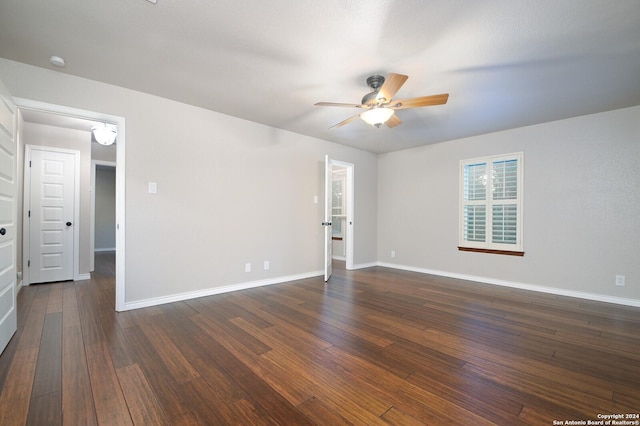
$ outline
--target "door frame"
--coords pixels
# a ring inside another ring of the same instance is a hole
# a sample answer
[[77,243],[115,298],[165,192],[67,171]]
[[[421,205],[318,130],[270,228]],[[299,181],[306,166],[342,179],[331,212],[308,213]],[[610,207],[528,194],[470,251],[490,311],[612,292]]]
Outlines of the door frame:
[[126,234],[125,179],[125,147],[126,137],[124,117],[92,111],[74,108],[16,97],[13,100],[19,109],[28,109],[96,121],[100,121],[115,125],[117,129],[116,188],[116,258],[115,311],[126,311],[125,302],[125,238]]
[[96,175],[98,166],[105,166],[112,167],[117,170],[117,163],[109,161],[97,160],[91,160],[91,193],[90,210],[91,208],[90,217],[90,271],[93,272],[95,268],[95,215],[96,211],[95,207],[96,193]]
[[72,227],[73,231],[73,279],[77,280],[81,279],[79,269],[79,260],[80,198],[80,152],[76,150],[44,146],[25,144],[24,164],[23,195],[23,245],[23,286],[31,285],[30,269],[28,265],[31,258],[31,248],[30,243],[31,231],[30,227],[31,185],[32,181],[31,174],[25,171],[30,170],[29,164],[33,151],[43,151],[48,152],[70,154],[74,156],[74,195],[73,206],[74,210],[73,223],[77,225]]

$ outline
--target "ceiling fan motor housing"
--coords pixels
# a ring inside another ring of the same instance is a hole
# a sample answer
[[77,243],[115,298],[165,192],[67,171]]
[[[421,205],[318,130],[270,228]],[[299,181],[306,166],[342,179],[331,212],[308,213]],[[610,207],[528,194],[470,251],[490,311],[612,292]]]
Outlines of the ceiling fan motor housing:
[[373,91],[365,95],[362,99],[361,104],[373,107],[378,104],[378,99],[377,99],[380,87],[384,84],[385,77],[379,75],[375,75],[367,78],[366,83]]
[[385,77],[384,77],[380,75],[375,75],[368,77],[366,81],[367,84],[372,90],[377,92],[382,85],[383,85],[385,81]]

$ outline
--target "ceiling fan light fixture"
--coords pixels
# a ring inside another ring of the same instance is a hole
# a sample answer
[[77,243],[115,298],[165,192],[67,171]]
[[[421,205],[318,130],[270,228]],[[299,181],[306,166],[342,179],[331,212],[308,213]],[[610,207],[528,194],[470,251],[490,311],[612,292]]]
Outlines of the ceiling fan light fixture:
[[377,108],[372,108],[364,112],[360,116],[365,122],[373,126],[379,127],[391,118],[394,114],[394,110],[390,108],[379,107]]
[[115,141],[117,134],[116,129],[110,126],[105,123],[101,126],[94,126],[91,128],[94,139],[101,145],[112,145]]

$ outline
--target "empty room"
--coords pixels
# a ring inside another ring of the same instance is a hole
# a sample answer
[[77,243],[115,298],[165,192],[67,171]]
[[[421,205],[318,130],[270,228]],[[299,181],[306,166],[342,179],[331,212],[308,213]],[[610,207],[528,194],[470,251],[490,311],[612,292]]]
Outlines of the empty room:
[[327,1],[291,0],[217,2],[154,0],[71,1],[1,0],[0,13],[0,424],[277,425],[471,424],[476,425],[640,425],[640,17],[640,2],[633,0],[420,1],[416,0]]

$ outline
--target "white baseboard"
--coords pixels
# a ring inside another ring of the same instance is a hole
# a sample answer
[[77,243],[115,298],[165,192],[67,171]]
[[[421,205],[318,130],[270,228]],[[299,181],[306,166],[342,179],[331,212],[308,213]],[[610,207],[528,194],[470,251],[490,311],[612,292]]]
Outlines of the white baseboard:
[[324,275],[324,271],[316,271],[307,273],[280,277],[217,287],[167,296],[131,302],[125,302],[123,311],[148,307],[192,299],[246,289],[282,283],[304,279],[320,276]]
[[381,262],[376,265],[390,268],[435,275],[452,278],[508,287],[558,295],[616,304],[636,307],[640,307],[640,300],[624,298],[599,294],[576,291],[516,282],[463,274],[442,271]]
[[91,275],[90,273],[86,273],[84,274],[79,274],[77,278],[73,281],[87,280],[89,280],[91,279]]

